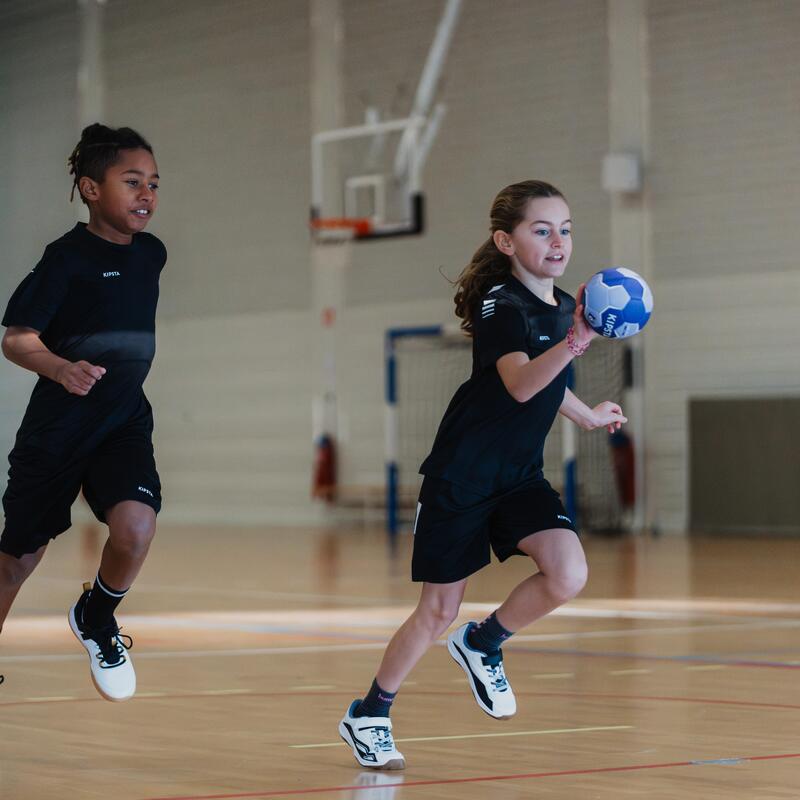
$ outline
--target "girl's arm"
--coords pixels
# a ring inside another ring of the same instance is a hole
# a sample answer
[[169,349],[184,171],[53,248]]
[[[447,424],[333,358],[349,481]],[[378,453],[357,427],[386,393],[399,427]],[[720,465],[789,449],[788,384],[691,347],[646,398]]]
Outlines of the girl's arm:
[[559,412],[585,430],[592,430],[604,426],[611,433],[620,428],[623,423],[627,422],[627,418],[623,414],[620,406],[609,401],[604,401],[592,409],[580,400],[571,390],[567,389],[562,403],[560,407]]
[[[532,360],[524,352],[512,352],[501,357],[495,364],[505,387],[511,396],[519,402],[526,402],[550,383],[575,357],[565,339]],[[579,347],[587,346],[598,334],[589,327],[583,316],[583,299],[585,284],[579,288],[576,308],[573,317],[574,343]]]
[[95,384],[106,372],[105,368],[93,365],[85,361],[71,362],[56,355],[49,350],[40,339],[39,332],[32,328],[11,325],[6,331],[2,340],[2,352],[8,360],[24,368],[48,378],[60,384],[70,393],[85,396]]

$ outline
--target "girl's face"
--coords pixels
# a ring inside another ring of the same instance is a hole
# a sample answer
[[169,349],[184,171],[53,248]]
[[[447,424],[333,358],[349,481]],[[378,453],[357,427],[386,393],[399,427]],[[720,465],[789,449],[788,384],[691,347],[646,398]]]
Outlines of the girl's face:
[[572,253],[571,223],[569,207],[561,197],[548,198],[535,198],[529,201],[524,218],[509,234],[500,232],[501,243],[506,247],[497,244],[501,251],[510,256],[514,270],[523,275],[526,273],[539,280],[551,280],[562,276]]
[[107,169],[102,184],[85,177],[80,180],[80,188],[90,207],[90,224],[105,238],[122,243],[129,243],[132,236],[145,228],[156,209],[158,202],[157,192],[159,180],[156,163],[151,153],[144,149],[126,149],[120,151],[118,162]]

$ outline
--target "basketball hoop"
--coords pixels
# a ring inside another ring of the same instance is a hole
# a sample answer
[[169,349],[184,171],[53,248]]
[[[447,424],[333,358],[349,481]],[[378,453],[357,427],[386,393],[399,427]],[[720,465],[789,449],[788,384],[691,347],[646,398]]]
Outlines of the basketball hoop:
[[317,218],[310,221],[312,234],[316,242],[323,244],[347,242],[352,239],[369,237],[373,228],[372,221],[368,218],[359,218],[339,217],[337,218]]

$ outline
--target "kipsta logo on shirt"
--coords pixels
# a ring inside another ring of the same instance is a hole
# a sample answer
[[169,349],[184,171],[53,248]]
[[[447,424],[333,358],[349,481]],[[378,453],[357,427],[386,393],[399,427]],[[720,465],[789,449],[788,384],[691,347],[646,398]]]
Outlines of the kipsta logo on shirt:
[[110,271],[106,272],[103,272],[102,275],[104,278],[115,277],[120,277],[121,273],[117,271]]

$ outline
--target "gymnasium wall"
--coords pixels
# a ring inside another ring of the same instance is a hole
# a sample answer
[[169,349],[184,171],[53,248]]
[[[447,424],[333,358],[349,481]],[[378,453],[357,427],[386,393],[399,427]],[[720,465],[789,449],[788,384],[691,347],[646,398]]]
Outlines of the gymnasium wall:
[[[66,161],[73,143],[73,132],[77,125],[75,77],[78,65],[78,53],[75,46],[79,30],[76,4],[55,0],[33,0],[29,3],[0,4],[0,210],[0,304],[4,307],[14,288],[39,259],[46,243],[59,236],[74,224],[78,210],[68,202],[70,185],[66,170]],[[6,457],[35,378],[0,358],[0,487],[5,487]]]
[[[690,397],[800,395],[800,326],[796,323],[800,297],[800,103],[800,60],[796,51],[800,35],[800,5],[792,0],[706,0],[702,2],[652,1],[649,16],[651,67],[651,160],[649,175],[656,309],[648,341],[647,377],[654,517],[663,528],[682,528],[688,519],[688,413]],[[741,452],[743,480],[747,476],[748,452]]]
[[[309,200],[310,42],[308,4],[294,0],[111,0],[104,8],[107,117],[111,124],[133,124],[153,141],[162,175],[161,207],[151,229],[167,242],[171,257],[162,282],[158,355],[146,388],[157,413],[156,447],[166,493],[165,520],[314,523],[325,516],[309,499],[311,460],[311,401],[316,382],[309,365],[319,326],[311,309],[310,248],[306,225]],[[653,520],[663,529],[684,529],[687,517],[687,406],[693,394],[798,392],[798,331],[793,319],[800,295],[796,266],[798,193],[798,60],[788,44],[800,35],[800,8],[790,0],[650,1],[647,20],[650,55],[650,152],[647,167],[651,270],[657,310],[647,335],[648,471]],[[466,0],[450,51],[440,95],[449,109],[425,171],[430,226],[425,236],[352,246],[337,344],[342,483],[380,483],[383,473],[382,334],[386,326],[450,321],[453,292],[438,270],[454,277],[486,234],[488,207],[497,189],[515,180],[536,175],[564,187],[576,222],[575,254],[564,286],[569,290],[610,258],[609,199],[600,186],[600,163],[608,147],[607,5],[599,0],[484,3]],[[69,0],[9,0],[0,13],[0,132],[6,157],[0,161],[0,233],[5,248],[0,283],[4,300],[48,242],[72,225],[76,213],[66,202],[69,185],[64,163],[76,136],[77,4]],[[428,0],[344,0],[344,124],[361,123],[366,102],[400,115],[408,111],[441,6]],[[7,450],[25,404],[30,378],[4,363],[0,367],[0,449]]]

